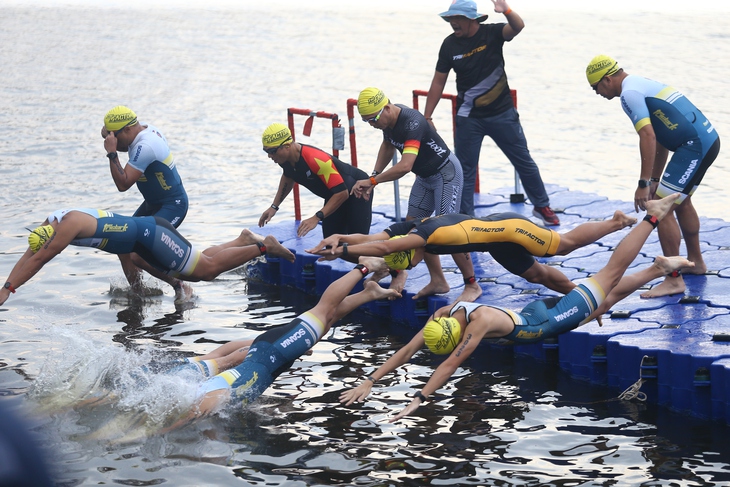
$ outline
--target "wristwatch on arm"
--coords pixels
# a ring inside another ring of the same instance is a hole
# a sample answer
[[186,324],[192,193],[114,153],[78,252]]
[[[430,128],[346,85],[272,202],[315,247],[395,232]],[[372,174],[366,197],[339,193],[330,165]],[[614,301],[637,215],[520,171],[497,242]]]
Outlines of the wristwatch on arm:
[[646,188],[650,186],[651,182],[650,180],[639,179],[638,182],[638,187],[642,189]]

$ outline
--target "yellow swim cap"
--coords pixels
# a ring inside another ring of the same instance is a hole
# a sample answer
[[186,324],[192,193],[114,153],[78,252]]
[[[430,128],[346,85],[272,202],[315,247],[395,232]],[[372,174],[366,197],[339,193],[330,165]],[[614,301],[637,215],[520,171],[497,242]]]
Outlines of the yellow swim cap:
[[104,126],[108,131],[113,132],[120,130],[123,128],[137,123],[137,115],[130,109],[128,107],[119,105],[108,111],[104,118]]
[[618,72],[620,68],[616,60],[606,55],[598,55],[591,60],[586,69],[586,76],[589,83],[592,86],[598,83],[605,76],[610,76]]
[[361,116],[367,116],[379,112],[383,107],[389,103],[388,99],[380,89],[373,87],[368,87],[360,92],[357,102],[358,111]]
[[450,317],[441,317],[430,321],[426,324],[423,330],[425,343],[431,352],[440,355],[451,353],[460,341],[461,332],[461,328],[457,319]]
[[[408,250],[399,251],[388,254],[383,257],[385,262],[391,269],[398,270],[410,269],[412,260],[415,254],[415,249],[410,249]],[[398,236],[391,237],[390,240],[404,237],[407,235],[396,235]]]
[[262,142],[264,147],[277,147],[289,140],[293,140],[291,133],[288,127],[280,123],[273,123],[265,129],[262,135]]
[[31,250],[35,254],[47,241],[51,239],[54,233],[54,228],[50,225],[43,225],[45,226],[40,226],[33,230],[31,232],[28,237],[28,242]]

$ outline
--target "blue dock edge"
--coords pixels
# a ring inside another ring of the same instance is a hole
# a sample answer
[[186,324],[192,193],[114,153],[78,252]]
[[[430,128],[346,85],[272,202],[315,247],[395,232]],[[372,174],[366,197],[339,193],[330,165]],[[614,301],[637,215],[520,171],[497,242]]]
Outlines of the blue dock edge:
[[[557,338],[530,345],[510,345],[514,354],[525,354],[547,363],[556,363],[574,379],[607,386],[619,393],[636,384],[649,401],[692,416],[730,423],[730,248],[730,223],[714,218],[701,218],[701,242],[708,271],[705,275],[685,275],[686,290],[684,294],[642,300],[638,291],[617,304],[604,318],[602,328],[594,321]],[[321,232],[315,230],[302,239],[296,236],[297,222],[287,221],[267,225],[266,232],[275,236],[297,256],[294,263],[273,258],[259,261],[249,267],[249,276],[265,283],[294,288],[311,295],[321,295],[329,284],[350,270],[353,264],[341,260],[318,262],[318,258],[305,252],[321,240]],[[363,307],[368,314],[418,330],[435,310],[454,301],[463,286],[463,278],[449,256],[442,256],[442,265],[452,288],[449,293],[418,300],[411,299],[430,280],[424,264],[411,269],[402,300],[370,302]],[[518,310],[536,298],[557,294],[511,274],[494,262],[488,254],[473,253],[476,277],[484,292],[477,302],[492,303]],[[559,213],[561,224],[556,230],[563,233],[582,223],[610,218],[617,209],[632,215],[633,204],[548,184],[552,205]],[[587,277],[606,265],[613,249],[627,233],[626,228],[566,256],[538,259],[545,264],[558,266],[570,279]],[[476,195],[475,211],[478,216],[513,210],[532,219],[531,204],[510,203],[508,187],[492,193]],[[627,272],[652,262],[661,250],[655,231]],[[395,222],[393,208],[374,208],[371,233],[378,232]],[[488,352],[491,347],[505,347],[484,342],[474,356]]]

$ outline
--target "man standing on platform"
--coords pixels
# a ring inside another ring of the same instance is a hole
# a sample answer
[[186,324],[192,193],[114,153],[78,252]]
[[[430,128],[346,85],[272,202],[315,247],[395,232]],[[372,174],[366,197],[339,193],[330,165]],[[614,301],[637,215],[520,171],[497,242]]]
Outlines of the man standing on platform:
[[504,14],[508,23],[490,24],[481,24],[488,16],[477,13],[475,1],[470,0],[454,0],[448,11],[440,14],[451,26],[454,31],[442,43],[436,68],[427,97],[424,115],[433,127],[432,115],[443,93],[449,72],[453,69],[456,74],[456,85],[458,93],[458,102],[454,149],[463,167],[464,181],[461,204],[461,213],[474,215],[474,194],[481,146],[485,135],[491,137],[510,161],[519,175],[526,193],[534,206],[533,215],[542,220],[546,226],[560,225],[559,219],[550,207],[550,202],[538,168],[530,154],[517,111],[514,107],[506,74],[503,53],[503,44],[513,39],[525,27],[522,18],[508,6],[505,0],[493,0],[495,12]]
[[[404,105],[392,103],[379,88],[369,87],[360,92],[357,102],[358,111],[364,122],[383,132],[383,138],[378,152],[374,170],[369,180],[358,181],[351,192],[359,198],[367,197],[377,184],[397,180],[412,171],[417,177],[411,189],[406,220],[422,219],[434,215],[458,213],[463,183],[461,164],[436,131],[426,121],[420,112]],[[427,255],[425,259],[432,280],[415,297],[448,292],[450,287],[443,274],[439,257],[435,255]],[[403,156],[394,166],[386,168],[398,150]],[[401,273],[397,278],[402,283],[405,277]]]
[[[681,236],[685,241],[688,259],[695,263],[694,267],[684,272],[703,275],[707,270],[700,247],[699,234],[700,220],[690,199],[718,154],[720,147],[720,139],[712,124],[681,92],[665,84],[626,73],[612,57],[600,55],[593,58],[586,69],[587,80],[595,92],[608,100],[620,97],[622,108],[632,121],[640,139],[641,168],[634,201],[636,211],[644,210],[648,201],[653,198],[661,198],[676,192],[680,193],[672,212],[657,229],[664,256],[679,256]],[[658,285],[640,296],[647,298],[683,293],[686,289],[684,281],[679,272],[675,272]],[[667,165],[668,151],[674,152]]]

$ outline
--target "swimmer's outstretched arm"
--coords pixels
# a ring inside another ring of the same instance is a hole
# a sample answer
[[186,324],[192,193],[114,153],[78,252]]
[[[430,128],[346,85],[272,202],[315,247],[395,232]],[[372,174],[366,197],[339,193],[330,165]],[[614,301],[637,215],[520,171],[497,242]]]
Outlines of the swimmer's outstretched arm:
[[[73,239],[77,238],[84,228],[84,218],[77,212],[72,212],[64,218],[63,222],[56,224],[54,233],[48,242],[35,253],[29,247],[14,266],[6,280],[0,284],[0,305],[4,304],[11,293],[10,289],[2,286],[5,282],[9,282],[14,290],[23,285],[33,277],[49,262],[69,246]],[[48,220],[44,220],[44,225],[49,225]]]
[[206,416],[218,410],[227,403],[230,397],[230,389],[221,389],[209,392],[200,400],[196,406],[171,425],[161,430],[159,434],[164,434],[180,428],[193,422],[198,419]]
[[426,242],[425,239],[416,234],[412,233],[398,239],[390,240],[387,233],[380,232],[385,235],[385,240],[372,241],[359,244],[348,245],[347,250],[344,245],[327,249],[319,249],[315,248],[306,251],[313,254],[322,255],[324,260],[332,260],[335,258],[345,256],[345,252],[354,257],[367,256],[381,257],[391,253],[406,250],[414,249],[425,246]]
[[334,250],[345,243],[349,245],[353,245],[382,240],[386,240],[390,237],[387,232],[384,231],[373,234],[351,234],[347,235],[339,234],[334,234],[322,240],[311,249],[305,251],[312,254],[324,255],[327,254],[334,254]]
[[432,394],[447,382],[466,359],[472,354],[483,338],[487,336],[491,337],[504,336],[503,330],[514,328],[514,323],[506,314],[493,308],[481,308],[478,317],[473,317],[468,326],[463,329],[461,340],[447,359],[438,366],[421,391],[417,392],[411,402],[400,412],[388,421],[392,423],[411,414]]
[[409,361],[413,355],[421,349],[425,344],[422,329],[412,338],[410,342],[393,355],[382,365],[374,372],[360,383],[357,387],[343,391],[339,397],[339,401],[343,404],[348,406],[356,402],[363,402],[370,393],[373,385],[383,377]]
[[[374,384],[379,380],[389,373],[408,362],[414,354],[424,347],[425,343],[423,329],[422,329],[403,347],[390,357],[386,362],[354,388],[343,391],[339,397],[340,402],[345,405],[350,405],[356,402],[361,402],[365,400],[370,393]],[[433,320],[434,316],[439,317],[445,315],[453,305],[448,305],[436,311],[427,321]]]

